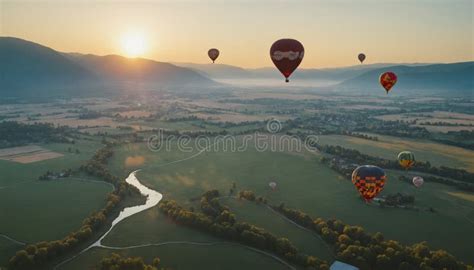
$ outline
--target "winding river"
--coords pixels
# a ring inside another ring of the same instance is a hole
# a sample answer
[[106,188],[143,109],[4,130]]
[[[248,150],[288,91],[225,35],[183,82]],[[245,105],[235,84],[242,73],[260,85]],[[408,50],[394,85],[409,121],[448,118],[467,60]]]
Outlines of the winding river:
[[206,243],[183,241],[176,241],[166,242],[125,247],[111,247],[103,245],[102,241],[112,230],[118,223],[131,216],[156,206],[161,200],[163,196],[162,194],[145,186],[136,178],[136,173],[140,170],[137,170],[129,174],[125,181],[129,184],[132,185],[138,189],[142,195],[146,197],[146,201],[145,204],[141,205],[124,208],[119,214],[117,218],[113,220],[111,227],[94,243],[68,259],[56,265],[53,269],[58,269],[63,265],[73,260],[85,252],[92,248],[97,247],[120,250],[121,249],[127,249],[140,247],[155,246],[174,244],[186,244],[202,246],[209,246],[223,244],[239,246],[272,258],[276,260],[287,267],[292,270],[297,270],[293,266],[276,256],[267,252],[257,249],[236,243],[226,242],[220,242]]
[[135,187],[139,190],[142,195],[146,197],[146,201],[145,204],[141,205],[124,208],[119,214],[117,218],[113,220],[112,224],[108,231],[100,237],[97,241],[87,248],[88,249],[95,247],[102,247],[102,241],[112,230],[115,226],[123,220],[131,216],[146,210],[155,206],[159,203],[162,198],[162,194],[141,184],[136,177],[138,170],[133,172],[127,177],[125,181],[129,184]]
[[139,181],[136,177],[138,170],[129,174],[125,181],[129,184],[135,187],[139,190],[142,195],[146,197],[146,202],[142,205],[134,206],[125,208],[120,212],[118,217],[114,219],[111,226],[96,242],[84,249],[79,253],[64,261],[55,266],[54,269],[58,268],[62,265],[74,259],[90,249],[94,247],[104,247],[102,244],[102,240],[109,234],[116,225],[125,219],[131,216],[146,210],[155,206],[159,203],[162,198],[162,194],[143,185]]

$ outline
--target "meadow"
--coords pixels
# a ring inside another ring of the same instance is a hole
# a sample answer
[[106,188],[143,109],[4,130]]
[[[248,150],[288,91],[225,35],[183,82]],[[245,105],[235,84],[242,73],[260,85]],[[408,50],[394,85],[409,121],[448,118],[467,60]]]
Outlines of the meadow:
[[[231,208],[239,220],[253,223],[277,235],[287,237],[302,251],[331,261],[331,254],[318,238],[288,222],[264,206],[226,197],[234,182],[238,190],[250,189],[267,198],[270,204],[278,204],[284,202],[287,207],[299,209],[315,217],[342,219],[344,223],[361,226],[371,233],[382,232],[387,239],[393,239],[408,244],[425,241],[434,249],[445,249],[464,261],[473,263],[473,250],[468,248],[471,242],[465,236],[474,234],[474,202],[461,196],[453,195],[454,188],[434,183],[426,183],[420,190],[397,179],[399,175],[412,173],[401,171],[389,171],[387,185],[382,194],[401,192],[416,195],[415,206],[419,211],[393,208],[381,208],[373,204],[369,206],[361,200],[351,182],[319,162],[320,156],[314,153],[271,152],[273,151],[258,152],[253,147],[241,152],[210,151],[199,154],[197,150],[186,153],[178,151],[175,145],[169,151],[153,152],[148,149],[145,143],[125,145],[119,148],[109,164],[112,171],[123,177],[133,170],[139,169],[138,178],[146,185],[162,193],[165,199],[177,200],[182,206],[198,208],[198,203],[195,199],[208,189],[218,189],[224,197],[220,201]],[[215,238],[190,229],[177,226],[161,215],[156,207],[130,218],[117,226],[105,240],[106,245],[121,247],[172,241],[214,242]],[[155,255],[171,265],[179,265],[181,269],[192,269],[192,265],[184,265],[178,250],[186,248],[171,246],[147,247],[120,251],[129,254],[139,254],[151,259]],[[97,263],[99,256],[110,251],[93,249],[68,265],[63,269],[76,269],[80,263],[89,264]],[[248,255],[235,251],[220,254],[231,262],[235,256],[243,259]],[[193,254],[198,254],[209,248],[195,247],[186,247],[192,250]],[[278,184],[277,191],[272,191],[268,186],[270,179]],[[213,269],[220,261],[209,261],[208,268]],[[131,157],[140,159],[138,163],[125,162]],[[249,267],[245,269],[263,269],[258,266]],[[427,210],[431,207],[435,209],[434,213]]]
[[444,166],[465,169],[474,173],[474,151],[469,150],[458,147],[417,139],[401,138],[390,136],[385,136],[377,134],[367,134],[378,137],[378,141],[369,140],[350,136],[338,135],[323,135],[319,136],[319,143],[325,145],[338,145],[347,148],[355,149],[363,153],[387,159],[396,159],[399,152],[408,150],[414,153],[417,160],[424,161],[428,161],[434,166]]
[[[75,145],[56,143],[39,145],[43,148],[62,154],[61,157],[25,164],[10,161],[0,160],[0,212],[0,233],[22,242],[31,243],[46,240],[57,240],[80,227],[82,220],[92,212],[101,209],[105,204],[106,194],[112,190],[111,185],[93,178],[87,177],[69,178],[45,181],[39,181],[38,177],[49,171],[57,172],[71,168],[76,169],[91,157],[102,146],[98,140],[78,140]],[[5,250],[0,257],[0,266],[5,265],[12,252],[18,250],[21,246],[5,238],[0,238],[0,249]],[[74,150],[79,148],[80,154],[68,152],[69,146]]]

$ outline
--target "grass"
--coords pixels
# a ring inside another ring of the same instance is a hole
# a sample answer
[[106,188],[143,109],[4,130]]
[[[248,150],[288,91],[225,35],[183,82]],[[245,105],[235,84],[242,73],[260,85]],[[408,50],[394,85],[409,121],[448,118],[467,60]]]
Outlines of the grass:
[[71,180],[57,180],[55,181],[41,182],[37,181],[5,189],[0,190],[0,228],[0,232],[20,240],[28,243],[62,238],[70,232],[80,227],[82,220],[88,216],[91,212],[99,209],[105,206],[105,198],[107,193],[111,191],[111,187],[105,183],[101,183],[83,182]]
[[461,192],[447,192],[448,194],[468,201],[474,202],[474,194],[467,193]]
[[202,233],[193,229],[175,224],[172,220],[161,214],[157,206],[146,211],[130,217],[118,225],[111,232],[104,240],[103,244],[107,246],[115,246],[122,247],[136,245],[174,241],[214,242],[223,241],[208,234]]
[[[427,182],[421,189],[416,189],[411,185],[397,180],[399,175],[412,173],[401,171],[389,171],[386,187],[382,194],[401,192],[416,194],[416,206],[420,211],[386,208],[366,204],[361,201],[352,183],[319,162],[319,155],[314,155],[283,152],[258,152],[253,147],[243,152],[205,152],[190,159],[185,159],[196,154],[196,150],[187,153],[181,152],[173,144],[170,151],[151,152],[144,143],[125,145],[117,150],[109,165],[114,174],[125,176],[131,171],[139,168],[143,169],[136,175],[146,185],[163,193],[165,199],[174,199],[184,206],[197,208],[197,202],[190,200],[210,189],[219,189],[222,195],[227,195],[233,183],[237,184],[237,190],[250,189],[268,198],[269,202],[273,204],[285,203],[287,207],[299,209],[306,212],[314,217],[337,218],[348,224],[362,226],[369,232],[382,232],[387,239],[394,239],[406,244],[427,241],[433,249],[445,249],[464,261],[473,263],[473,253],[466,235],[474,235],[474,203],[448,194],[447,192],[457,192],[454,188],[439,184]],[[159,214],[157,209],[151,209],[127,220],[113,231],[105,241],[106,244],[121,246],[141,244],[157,241],[192,239],[205,239],[209,237],[194,230],[178,227]],[[241,220],[254,223],[282,236],[286,236],[302,251],[324,258],[328,255],[319,240],[295,227],[288,226],[280,217],[251,204],[225,201]],[[172,247],[161,247],[159,255],[165,261],[177,261],[181,255],[163,252]],[[141,156],[142,163],[131,166],[124,163],[127,158]],[[267,185],[271,178],[278,183],[277,191],[271,191]],[[433,207],[437,213],[427,211],[428,207]],[[227,259],[231,260],[233,255],[229,253]],[[147,248],[142,252],[150,252]]]
[[278,237],[284,237],[289,239],[296,245],[297,245],[300,251],[309,255],[316,255],[320,258],[328,261],[332,261],[332,252],[328,246],[315,234],[294,225],[288,220],[269,209],[268,209],[266,205],[260,205],[250,202],[227,197],[220,200],[223,205],[227,205],[236,216],[237,220],[254,224],[265,229]]
[[120,251],[114,250],[114,251],[96,248],[87,252],[71,262],[58,269],[61,270],[68,270],[99,269],[95,266],[99,264],[102,257],[108,256],[113,252],[122,254],[124,256],[137,256],[144,257],[145,261],[150,264],[154,257],[160,257],[162,267],[168,267],[172,269],[186,270],[203,269],[218,270],[216,269],[237,270],[245,269],[252,270],[264,269],[281,270],[287,270],[288,268],[272,258],[265,256],[240,246],[236,246],[228,244],[221,244],[213,246],[198,246],[182,244],[177,244],[173,245],[167,245],[155,247],[146,247]]
[[[70,168],[77,168],[91,158],[97,149],[101,147],[100,141],[94,140],[92,141],[80,140],[73,144],[56,143],[46,144],[40,144],[41,147],[64,155],[63,157],[27,164],[23,164],[2,160],[0,160],[0,170],[2,173],[0,176],[0,187],[5,186],[13,185],[26,180],[36,180],[39,176],[44,174],[48,170],[53,171],[57,171]],[[80,154],[69,153],[67,148],[71,148],[74,153],[75,149],[80,149]]]
[[14,255],[15,255],[16,251],[23,247],[24,246],[14,243],[11,241],[2,237],[0,237],[0,267],[1,269],[1,265],[7,265],[9,259]]
[[[27,164],[23,164],[7,161],[0,161],[0,221],[0,234],[4,234],[24,242],[31,243],[46,240],[55,240],[63,237],[80,227],[83,220],[92,212],[100,209],[105,206],[106,194],[112,190],[111,186],[106,183],[96,182],[79,181],[72,179],[68,179],[45,181],[37,181],[38,177],[48,170],[57,172],[69,168],[77,168],[91,157],[101,145],[99,141],[92,141],[78,140],[75,145],[67,144],[45,144],[41,146],[47,149],[64,154],[63,157]],[[6,264],[7,256],[3,254],[12,254],[7,251],[0,254],[0,265]],[[5,238],[0,243],[2,248],[18,250],[19,246],[5,246]],[[80,154],[74,154],[67,151],[69,147],[80,150]]]
[[474,151],[452,146],[421,140],[405,138],[400,138],[375,134],[368,134],[378,137],[379,141],[375,141],[343,135],[321,135],[319,142],[320,144],[337,145],[347,148],[355,149],[363,153],[389,159],[396,159],[399,152],[406,150],[412,151],[415,155],[416,159],[422,161],[429,161],[432,165],[439,166],[443,165],[446,166],[465,169],[474,172]]

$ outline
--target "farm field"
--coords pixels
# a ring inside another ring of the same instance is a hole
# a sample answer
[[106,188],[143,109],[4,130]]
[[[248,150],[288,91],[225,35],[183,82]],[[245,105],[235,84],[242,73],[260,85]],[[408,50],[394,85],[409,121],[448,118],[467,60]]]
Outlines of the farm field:
[[[9,188],[0,189],[0,218],[2,221],[0,224],[0,232],[9,236],[15,239],[30,243],[46,240],[53,240],[61,238],[82,225],[82,220],[88,216],[92,211],[97,210],[105,206],[105,195],[113,189],[107,183],[78,181],[70,179],[64,180],[53,180],[46,182],[35,181]],[[48,208],[48,212],[43,210]],[[17,225],[22,223],[22,227]]]
[[[0,175],[0,187],[19,184],[22,182],[35,180],[40,176],[44,174],[47,170],[54,171],[64,170],[69,168],[73,169],[77,168],[92,157],[96,150],[100,148],[101,144],[99,139],[92,140],[79,140],[74,144],[54,143],[42,145],[38,145],[40,147],[56,153],[62,154],[63,156],[57,158],[39,161],[27,164],[23,164],[19,163],[2,160],[0,160],[0,170],[2,171],[2,175]],[[77,148],[81,152],[78,154],[74,153]],[[67,150],[71,147],[72,153]]]
[[7,239],[2,236],[0,236],[0,267],[7,264],[8,260],[17,252],[17,250],[21,249],[23,246],[22,244],[16,243],[12,241],[9,239]]
[[63,154],[57,153],[43,148],[35,145],[15,147],[4,149],[0,149],[0,160],[12,161],[14,162],[26,164],[51,159],[57,158],[63,156]]
[[[388,182],[382,194],[401,192],[410,194],[416,192],[417,201],[415,205],[420,211],[384,208],[373,205],[367,205],[359,199],[358,195],[351,183],[325,166],[319,163],[319,156],[302,155],[280,152],[258,152],[254,149],[236,153],[222,152],[205,152],[196,156],[196,152],[184,153],[177,151],[155,153],[148,150],[145,144],[134,144],[120,148],[110,163],[112,169],[125,175],[138,167],[142,169],[137,175],[144,184],[162,193],[165,199],[174,199],[186,207],[196,206],[190,199],[198,197],[206,190],[216,188],[225,196],[235,181],[238,190],[249,189],[268,198],[270,203],[277,204],[284,202],[287,207],[299,209],[306,212],[314,217],[337,218],[348,224],[362,226],[372,233],[380,231],[389,239],[394,239],[406,244],[425,241],[433,248],[443,248],[454,254],[462,260],[472,263],[472,250],[466,248],[469,244],[464,235],[474,235],[474,203],[447,193],[457,191],[453,188],[436,183],[428,183],[421,189],[416,189],[405,183],[398,181],[399,171],[388,172]],[[236,213],[240,213],[243,218],[265,226],[272,220],[258,220],[258,216],[267,217],[262,213],[258,214],[246,207],[239,209],[240,204],[230,205]],[[130,148],[135,155],[143,157],[143,163],[136,167],[125,167],[125,160],[131,153]],[[278,190],[272,193],[268,187],[269,178],[276,179]],[[107,241],[128,238],[111,234]],[[457,225],[455,231],[445,229],[453,224]],[[436,213],[431,213],[426,210],[430,207],[436,208]],[[136,222],[135,226],[140,227],[147,222]],[[172,162],[183,159],[180,163]],[[194,158],[186,159],[194,154]],[[322,253],[317,255],[326,256]]]
[[374,141],[350,136],[338,135],[323,135],[319,136],[319,143],[325,145],[338,145],[347,148],[352,148],[369,155],[378,156],[387,159],[396,159],[399,152],[409,150],[414,153],[417,160],[424,161],[429,161],[432,165],[439,166],[447,166],[465,169],[472,172],[474,171],[474,151],[438,143],[406,138],[401,138],[376,134],[369,134],[369,135],[378,137],[379,141]]
[[[55,240],[63,237],[80,226],[83,220],[92,212],[102,208],[105,204],[106,194],[112,190],[112,186],[104,182],[91,180],[98,180],[89,177],[85,178],[72,178],[44,181],[39,181],[38,177],[49,171],[57,172],[71,168],[75,169],[91,158],[95,151],[101,147],[99,140],[79,140],[74,144],[68,144],[54,143],[41,145],[35,148],[62,154],[56,158],[28,163],[20,163],[12,161],[0,160],[0,212],[0,233],[22,242],[31,243],[46,240]],[[0,257],[0,266],[5,265],[9,257],[5,255],[18,250],[21,246],[12,244],[13,242],[4,238],[0,238],[0,249],[5,250]],[[81,152],[78,154],[74,153],[77,148]],[[72,148],[72,153],[68,152],[68,148]]]
[[[438,132],[445,133],[451,131],[456,131],[467,130],[469,131],[474,130],[474,119],[473,115],[469,114],[451,112],[443,111],[434,111],[434,112],[395,114],[390,114],[379,116],[374,117],[381,120],[390,121],[416,121],[415,126],[426,128],[429,132]],[[443,124],[435,125],[422,125],[419,123],[435,123],[439,122]],[[461,126],[454,126],[456,125],[463,125]]]
[[185,270],[204,269],[211,269],[216,270],[220,269],[237,270],[245,269],[252,270],[268,269],[277,270],[287,270],[289,268],[278,261],[270,257],[262,255],[252,250],[230,243],[219,243],[210,246],[206,246],[183,244],[172,244],[157,246],[138,248],[127,250],[108,250],[95,248],[83,254],[71,262],[63,266],[58,268],[58,270],[79,270],[88,269],[95,270],[100,269],[96,266],[100,263],[101,258],[108,256],[112,253],[118,253],[127,256],[136,256],[143,257],[146,262],[150,263],[156,257],[161,258],[161,266],[173,269]]
[[287,238],[299,248],[304,253],[311,255],[315,255],[320,258],[331,262],[333,258],[332,249],[326,245],[326,243],[316,234],[297,226],[265,205],[257,205],[254,203],[234,198],[225,197],[221,199],[221,203],[229,207],[236,216],[237,220],[248,222],[262,228],[279,237],[283,237]]

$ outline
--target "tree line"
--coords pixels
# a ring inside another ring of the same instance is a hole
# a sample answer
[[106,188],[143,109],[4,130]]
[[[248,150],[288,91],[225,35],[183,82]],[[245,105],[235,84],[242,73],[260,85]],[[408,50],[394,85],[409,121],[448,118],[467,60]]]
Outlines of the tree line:
[[292,221],[313,231],[320,235],[324,241],[330,245],[334,250],[336,255],[336,259],[358,267],[362,270],[376,270],[380,269],[389,270],[434,270],[438,269],[443,270],[473,270],[473,267],[457,260],[454,256],[443,250],[430,250],[426,242],[417,243],[412,245],[405,245],[393,240],[385,240],[383,235],[379,232],[372,234],[366,233],[362,227],[348,225],[337,219],[333,219],[325,220],[321,218],[314,219],[307,214],[298,210],[287,208],[283,205],[271,207],[285,216]]
[[[443,177],[454,179],[458,181],[453,181],[448,179],[432,178],[425,178],[425,180],[432,180],[454,186],[464,190],[472,190],[474,187],[474,173],[470,173],[463,169],[457,169],[444,166],[436,167],[431,165],[429,161],[424,162],[422,161],[417,161],[411,170],[417,171],[429,174],[437,175]],[[317,147],[320,151],[343,159],[347,162],[355,163],[360,165],[367,164],[375,165],[387,169],[399,170],[400,166],[397,160],[389,160],[364,154],[354,149],[350,149],[339,146],[313,144],[313,146]],[[346,166],[337,166],[337,164],[332,164],[332,168],[337,170],[348,177],[351,175],[353,168]],[[329,158],[323,157],[321,161],[328,164],[332,162]],[[457,182],[460,181],[465,183]]]
[[102,259],[98,268],[100,270],[159,270],[159,269],[163,270],[166,269],[160,267],[161,262],[158,257],[154,258],[151,264],[146,264],[143,259],[144,258],[138,257],[123,257],[119,254],[113,252],[110,256],[102,258]]
[[264,229],[245,222],[238,222],[233,214],[228,207],[221,205],[218,199],[220,193],[216,190],[212,190],[205,193],[201,198],[201,207],[202,213],[186,209],[180,206],[176,201],[170,200],[162,200],[159,204],[160,211],[172,219],[178,224],[188,226],[213,235],[219,237],[273,253],[291,262],[310,269],[329,269],[327,262],[312,256],[300,253],[296,247],[286,238],[276,236],[268,232]]
[[43,123],[25,124],[14,121],[6,121],[4,122],[0,122],[0,148],[5,148],[25,145],[31,143],[48,143],[52,142],[59,143],[70,143],[74,141],[71,138],[71,132],[70,128],[64,126],[56,127],[52,124],[48,123]]
[[120,202],[122,202],[125,197],[141,193],[136,188],[124,182],[119,182],[117,177],[111,175],[105,165],[108,159],[113,155],[112,144],[108,144],[98,151],[86,165],[80,168],[91,175],[100,177],[105,181],[113,183],[115,187],[114,191],[108,194],[106,200],[106,206],[102,209],[93,213],[84,219],[80,228],[59,240],[49,241],[44,241],[37,243],[28,245],[23,249],[17,252],[9,261],[9,270],[23,270],[40,269],[49,263],[75,250],[80,246],[92,240],[95,234],[99,232],[107,222],[107,220],[119,207]]

